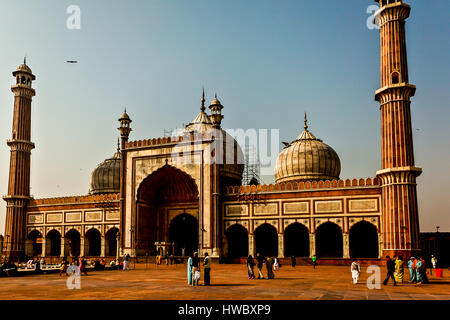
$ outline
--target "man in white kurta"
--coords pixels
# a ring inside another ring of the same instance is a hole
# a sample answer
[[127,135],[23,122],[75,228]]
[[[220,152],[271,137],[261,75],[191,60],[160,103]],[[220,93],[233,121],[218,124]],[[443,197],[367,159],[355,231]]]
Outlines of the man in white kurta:
[[357,284],[358,282],[361,270],[361,268],[359,262],[356,260],[354,260],[351,265],[351,271],[353,280],[353,284]]

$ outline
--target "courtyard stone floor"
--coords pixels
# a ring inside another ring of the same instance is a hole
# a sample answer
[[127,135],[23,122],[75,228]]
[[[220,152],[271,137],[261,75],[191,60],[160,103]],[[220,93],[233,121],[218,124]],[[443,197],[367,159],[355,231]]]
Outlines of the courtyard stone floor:
[[[406,283],[394,287],[391,282],[380,289],[367,289],[366,282],[368,275],[363,266],[359,284],[355,285],[351,282],[350,268],[345,266],[319,266],[315,270],[310,266],[298,266],[294,268],[284,265],[280,270],[275,272],[275,279],[248,280],[246,265],[226,265],[212,264],[211,287],[202,286],[196,287],[188,286],[186,282],[186,267],[182,265],[161,266],[138,264],[135,270],[125,271],[100,271],[90,272],[88,276],[81,276],[81,290],[69,290],[66,286],[66,276],[61,277],[57,274],[35,275],[11,278],[0,277],[0,300],[52,300],[56,299],[69,300],[123,299],[176,300],[213,300],[217,299],[230,300],[348,300],[450,300],[450,278],[448,269],[444,270],[444,278],[437,278],[431,275],[429,284],[417,285]],[[382,268],[381,281],[384,279],[386,269]]]

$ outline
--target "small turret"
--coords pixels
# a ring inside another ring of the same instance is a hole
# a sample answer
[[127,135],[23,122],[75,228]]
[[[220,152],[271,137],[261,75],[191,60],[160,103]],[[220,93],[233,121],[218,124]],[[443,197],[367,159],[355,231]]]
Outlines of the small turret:
[[218,128],[221,126],[221,122],[224,117],[221,113],[222,109],[225,108],[221,104],[217,97],[217,94],[215,94],[215,98],[214,99],[209,107],[209,108],[211,111],[210,119],[213,125],[213,126]]

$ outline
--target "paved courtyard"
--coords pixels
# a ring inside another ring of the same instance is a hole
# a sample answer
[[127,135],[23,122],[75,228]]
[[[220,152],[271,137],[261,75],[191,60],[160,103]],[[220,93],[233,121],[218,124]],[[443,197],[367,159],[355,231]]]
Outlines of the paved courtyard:
[[[141,264],[136,266],[136,270],[126,271],[100,271],[92,272],[87,276],[81,276],[81,290],[69,290],[66,286],[66,276],[60,277],[56,274],[26,276],[14,278],[0,278],[0,299],[118,299],[187,300],[192,299],[209,300],[213,299],[254,300],[296,299],[303,300],[323,299],[328,300],[426,300],[450,300],[450,279],[448,270],[444,270],[444,278],[430,277],[430,284],[423,285],[401,284],[395,287],[390,283],[379,290],[369,290],[366,286],[367,275],[365,266],[362,270],[360,284],[352,285],[349,267],[320,266],[314,270],[309,266],[299,266],[295,268],[284,266],[276,272],[274,280],[248,280],[245,265],[213,265],[212,274],[212,287],[191,287],[186,284],[186,269],[184,265],[170,266],[158,266]],[[386,272],[382,268],[382,281]]]

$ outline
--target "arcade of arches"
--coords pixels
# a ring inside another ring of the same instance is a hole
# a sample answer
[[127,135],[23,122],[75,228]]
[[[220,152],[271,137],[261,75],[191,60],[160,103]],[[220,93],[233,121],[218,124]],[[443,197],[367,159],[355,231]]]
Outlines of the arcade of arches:
[[104,238],[98,229],[92,228],[86,231],[84,237],[81,236],[79,231],[75,229],[70,229],[62,238],[59,231],[55,229],[49,230],[44,238],[39,230],[34,230],[29,233],[27,240],[28,245],[27,254],[29,256],[63,257],[66,256],[75,257],[79,256],[98,257],[116,257],[117,253],[117,240],[118,228],[113,227],[107,231]]
[[182,255],[188,255],[198,250],[199,236],[198,211],[199,205],[199,195],[197,186],[193,178],[186,173],[170,165],[166,165],[161,168],[150,175],[141,183],[138,190],[137,213],[137,219],[136,250],[138,255],[153,255],[157,252],[155,243],[172,244],[167,246],[167,254]]
[[[294,257],[310,257],[315,253],[318,257],[327,258],[379,258],[379,247],[378,242],[379,237],[377,229],[373,224],[365,221],[361,221],[351,226],[349,234],[343,234],[341,227],[332,222],[327,222],[322,224],[317,227],[315,234],[310,234],[308,228],[302,224],[298,223],[292,223],[286,227],[283,234],[278,234],[276,228],[268,223],[264,223],[258,226],[254,231],[254,235],[250,235],[245,227],[239,224],[235,224],[229,227],[225,233],[227,248],[227,257],[232,258],[245,257],[250,254],[254,255],[259,252],[262,256]],[[344,241],[344,237],[348,237],[348,248],[345,248]],[[251,246],[254,239],[254,247]]]

